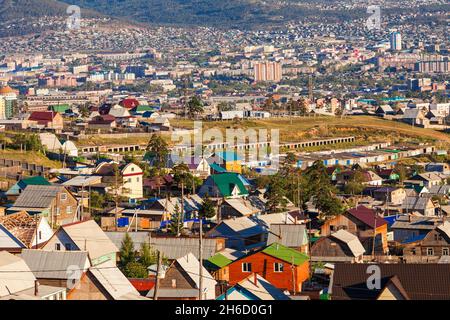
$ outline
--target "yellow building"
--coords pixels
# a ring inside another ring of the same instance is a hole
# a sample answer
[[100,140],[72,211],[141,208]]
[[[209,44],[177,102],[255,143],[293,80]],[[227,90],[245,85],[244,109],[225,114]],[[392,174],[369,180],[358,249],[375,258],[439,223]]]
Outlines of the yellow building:
[[[242,172],[242,160],[240,156],[235,152],[230,151],[227,151],[223,152],[216,152],[213,157],[213,162],[218,165],[222,168],[229,172],[233,172],[241,174]],[[214,166],[213,169],[214,171]]]

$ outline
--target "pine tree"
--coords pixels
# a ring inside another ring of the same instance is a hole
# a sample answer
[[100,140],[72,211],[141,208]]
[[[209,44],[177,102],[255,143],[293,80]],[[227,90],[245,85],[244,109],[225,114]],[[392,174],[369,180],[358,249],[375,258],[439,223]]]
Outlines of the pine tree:
[[136,258],[133,241],[128,233],[126,233],[123,240],[122,240],[120,252],[120,264],[122,268],[126,267],[128,263],[137,261],[136,260]]
[[151,265],[156,263],[157,261],[157,254],[147,243],[143,243],[141,247],[140,253],[140,257],[139,262],[147,268]]
[[175,235],[178,236],[180,235],[182,230],[184,227],[184,220],[178,204],[176,204],[174,209],[174,213],[172,214],[170,224],[168,225],[169,231],[170,233]]
[[214,206],[214,204],[210,198],[208,193],[204,196],[203,203],[199,211],[199,218],[211,218],[215,216],[216,212]]

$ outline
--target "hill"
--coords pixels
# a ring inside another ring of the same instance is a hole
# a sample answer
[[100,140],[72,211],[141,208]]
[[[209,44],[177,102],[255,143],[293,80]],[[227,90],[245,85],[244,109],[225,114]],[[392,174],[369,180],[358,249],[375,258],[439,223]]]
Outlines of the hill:
[[344,11],[335,11],[331,12],[318,10],[313,4],[319,0],[310,0],[306,1],[300,0],[279,1],[271,0],[228,0],[224,1],[210,0],[130,0],[126,1],[118,0],[66,0],[67,3],[76,4],[85,8],[92,8],[107,15],[129,19],[133,21],[157,24],[194,25],[204,25],[218,27],[231,27],[247,28],[264,24],[276,24],[308,17],[310,19],[321,19],[326,18],[330,21],[336,21],[365,14],[362,10]]
[[[68,15],[66,12],[69,4],[53,0],[2,0],[0,3],[0,19],[5,21],[10,20],[30,18],[35,17],[54,16],[67,17]],[[91,17],[98,17],[101,15],[92,10],[81,9],[82,16]]]
[[[13,36],[30,33],[36,33],[50,29],[55,29],[57,26],[54,21],[47,20],[46,17],[59,17],[62,24],[69,15],[66,11],[69,5],[60,1],[50,0],[0,0],[0,37]],[[90,9],[81,9],[81,17],[96,18],[104,17],[103,15]]]

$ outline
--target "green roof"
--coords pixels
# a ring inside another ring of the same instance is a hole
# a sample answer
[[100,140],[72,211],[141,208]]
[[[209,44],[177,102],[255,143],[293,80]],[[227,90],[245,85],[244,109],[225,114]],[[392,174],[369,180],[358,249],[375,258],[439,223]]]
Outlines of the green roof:
[[207,260],[207,261],[215,266],[219,269],[228,265],[231,263],[232,263],[232,261],[221,254],[219,253],[216,254],[208,259]]
[[155,111],[153,110],[156,110],[152,107],[148,105],[140,105],[134,108],[135,113],[136,112]]
[[294,249],[289,248],[278,243],[274,243],[262,250],[266,254],[274,257],[289,263],[292,263],[297,266],[302,264],[309,260],[308,256]]
[[395,150],[389,149],[381,149],[380,151],[386,152],[389,153],[398,153],[401,151],[396,149]]
[[232,195],[232,192],[235,186],[237,186],[239,190],[239,195],[248,195],[248,192],[245,187],[243,183],[239,178],[237,173],[229,173],[225,173],[210,175],[216,185],[223,196],[228,197]]
[[220,173],[224,173],[228,171],[217,164],[215,163],[211,163],[210,166],[213,170]]
[[67,111],[69,108],[70,110],[70,105],[68,104],[62,104],[58,105],[53,105],[49,107],[49,110],[54,110],[52,111],[63,113]]
[[33,177],[32,177],[24,179],[21,180],[21,183],[27,186],[30,185],[51,185],[50,182],[43,177],[41,176],[35,176]]

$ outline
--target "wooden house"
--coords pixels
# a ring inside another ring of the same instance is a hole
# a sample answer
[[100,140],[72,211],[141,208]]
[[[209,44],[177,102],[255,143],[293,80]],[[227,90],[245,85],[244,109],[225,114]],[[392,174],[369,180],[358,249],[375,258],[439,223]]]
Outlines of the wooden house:
[[[321,236],[327,236],[334,232],[344,229],[357,236],[368,253],[375,252],[385,253],[388,251],[387,236],[387,222],[372,209],[363,206],[359,206],[356,208],[350,209],[340,215],[326,221],[321,228]],[[372,250],[374,242],[375,244],[374,250]]]
[[277,243],[273,243],[265,248],[238,259],[228,265],[229,273],[229,283],[233,285],[238,283],[253,273],[258,274],[276,287],[282,290],[288,290],[291,292],[301,292],[303,282],[309,278],[309,257],[306,255],[294,249],[289,248]]

